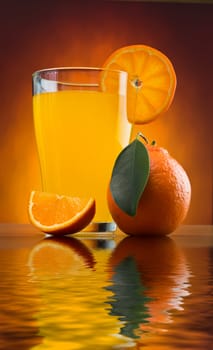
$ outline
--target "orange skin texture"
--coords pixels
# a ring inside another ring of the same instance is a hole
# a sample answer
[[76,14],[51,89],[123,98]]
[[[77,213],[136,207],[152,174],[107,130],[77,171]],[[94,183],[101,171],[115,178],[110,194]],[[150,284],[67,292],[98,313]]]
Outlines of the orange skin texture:
[[116,223],[121,231],[127,234],[134,235],[166,235],[171,233],[182,223],[186,216],[190,205],[191,195],[191,185],[188,176],[182,166],[173,158],[169,155],[168,151],[163,148],[155,146],[146,146],[150,157],[150,173],[146,187],[139,201],[138,208],[135,216],[130,216],[121,210],[115,202],[109,187],[108,189],[107,196],[108,206],[113,219]]

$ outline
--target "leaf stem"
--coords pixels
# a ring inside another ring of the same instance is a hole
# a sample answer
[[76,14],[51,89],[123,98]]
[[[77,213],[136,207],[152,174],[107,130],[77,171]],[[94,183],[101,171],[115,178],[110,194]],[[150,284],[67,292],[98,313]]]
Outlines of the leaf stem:
[[[136,138],[137,139],[139,139],[140,136],[146,143],[147,144],[149,144],[149,142],[147,138],[140,132],[138,132]],[[154,139],[150,144],[151,146],[155,146],[156,145],[156,141]]]
[[147,138],[140,132],[138,132],[136,137],[138,140],[140,136],[146,143],[147,145],[149,143]]

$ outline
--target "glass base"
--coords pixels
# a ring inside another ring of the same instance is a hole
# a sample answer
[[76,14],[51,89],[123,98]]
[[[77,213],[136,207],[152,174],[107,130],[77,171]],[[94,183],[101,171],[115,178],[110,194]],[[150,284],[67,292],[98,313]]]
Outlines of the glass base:
[[115,231],[117,227],[115,223],[113,222],[95,222],[90,224],[82,231],[87,232],[113,232]]

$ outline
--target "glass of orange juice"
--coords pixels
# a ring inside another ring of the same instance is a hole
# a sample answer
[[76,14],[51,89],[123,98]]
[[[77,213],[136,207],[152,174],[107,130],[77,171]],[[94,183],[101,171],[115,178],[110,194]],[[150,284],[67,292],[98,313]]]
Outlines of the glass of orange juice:
[[37,71],[33,75],[33,109],[35,133],[39,158],[43,191],[77,197],[93,197],[96,201],[96,212],[93,223],[85,230],[90,231],[113,231],[116,227],[112,220],[107,206],[106,193],[115,159],[119,153],[129,142],[131,126],[127,119],[126,108],[127,73],[99,68],[85,67],[62,67]]

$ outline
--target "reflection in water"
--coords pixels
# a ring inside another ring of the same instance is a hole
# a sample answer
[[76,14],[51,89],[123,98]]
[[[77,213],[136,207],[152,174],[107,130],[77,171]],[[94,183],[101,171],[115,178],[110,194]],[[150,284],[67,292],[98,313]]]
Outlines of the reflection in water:
[[117,265],[114,268],[114,273],[112,279],[113,284],[105,288],[113,292],[113,296],[109,302],[111,306],[110,315],[119,316],[119,318],[123,324],[119,333],[131,338],[138,338],[139,336],[134,332],[139,328],[140,324],[147,323],[149,316],[147,304],[150,298],[145,295],[145,288],[142,284],[141,277],[137,267],[136,262],[132,256],[127,256]]
[[15,249],[16,244],[12,249],[7,248],[3,250],[0,243],[0,273],[1,277],[0,298],[0,349],[5,350],[19,349],[26,350],[37,344],[41,343],[42,339],[34,314],[40,306],[40,302],[34,285],[28,283],[28,277],[27,279],[28,270],[26,263],[28,252],[28,248],[23,248]]
[[108,314],[105,302],[111,293],[104,290],[107,280],[107,276],[103,269],[103,260],[102,252],[106,258],[106,249],[101,249],[99,243],[94,259],[94,256],[86,245],[76,238],[67,237],[62,239],[49,238],[42,241],[34,247],[30,254],[28,263],[31,271],[31,279],[35,284],[41,300],[41,306],[35,315],[39,328],[39,333],[43,338],[42,343],[32,348],[34,350],[47,350],[58,349],[63,350],[88,349],[94,349],[94,344],[101,344],[101,349],[109,349],[110,345],[123,343],[121,339],[114,336],[118,333],[119,325],[117,318],[111,318]]
[[115,349],[184,350],[208,350],[212,348],[213,336],[213,301],[212,297],[213,285],[212,257],[213,247],[212,237],[182,236],[170,238],[145,238],[117,236],[113,239],[100,237],[91,237],[55,239],[51,238],[41,240],[24,237],[0,239],[0,271],[1,277],[0,300],[0,350],[111,350]]
[[166,237],[162,238],[153,238],[127,237],[120,242],[113,252],[109,261],[109,265],[112,274],[111,279],[111,284],[108,288],[115,294],[107,301],[111,306],[110,314],[118,316],[124,323],[120,332],[127,336],[138,337],[140,333],[141,340],[145,340],[145,333],[160,333],[167,330],[166,324],[172,322],[172,315],[175,310],[183,310],[183,298],[188,295],[189,279],[190,276],[185,259],[181,251],[171,238]]
[[28,264],[34,277],[39,278],[43,275],[44,277],[50,275],[50,277],[56,276],[61,277],[68,274],[77,274],[83,270],[87,271],[86,267],[93,268],[95,264],[95,261],[92,253],[81,241],[76,239],[72,237],[54,238],[50,237],[42,240],[32,249],[29,257]]

